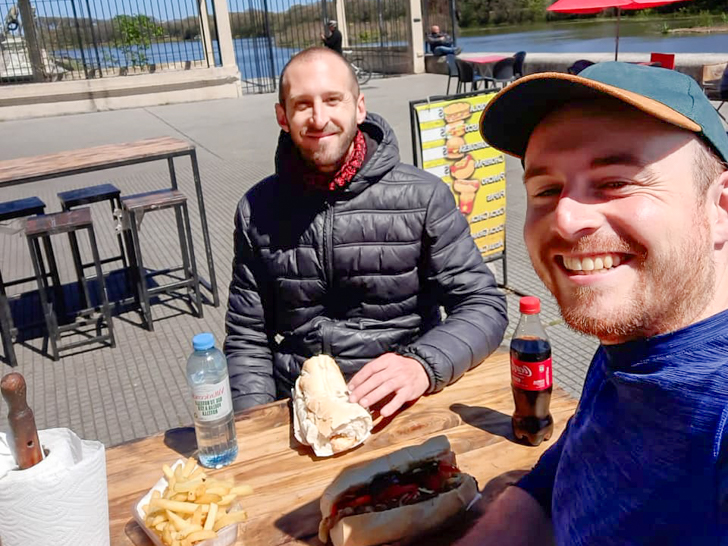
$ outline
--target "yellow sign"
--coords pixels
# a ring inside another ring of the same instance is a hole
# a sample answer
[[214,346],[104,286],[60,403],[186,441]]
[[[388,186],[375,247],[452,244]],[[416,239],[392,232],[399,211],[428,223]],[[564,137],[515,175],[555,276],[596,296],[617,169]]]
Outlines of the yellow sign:
[[506,188],[504,156],[484,142],[479,131],[479,123],[482,111],[495,94],[486,94],[415,105],[419,122],[420,143],[422,155],[422,168],[438,177],[450,186],[460,210],[468,220],[473,238],[483,257],[503,253],[505,248]]

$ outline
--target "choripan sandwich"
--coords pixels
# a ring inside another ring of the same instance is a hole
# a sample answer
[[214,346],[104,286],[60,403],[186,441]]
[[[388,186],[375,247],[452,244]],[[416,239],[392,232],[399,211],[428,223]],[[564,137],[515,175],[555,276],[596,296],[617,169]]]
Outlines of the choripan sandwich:
[[305,445],[310,445],[318,456],[329,456],[352,448],[364,442],[370,435],[373,423],[371,414],[359,404],[350,402],[346,383],[340,369],[334,360],[326,355],[319,355],[304,362],[300,376],[296,381],[293,393],[294,425],[294,434],[297,440]]
[[442,526],[451,518],[472,503],[478,494],[476,480],[471,476],[461,472],[457,467],[455,457],[445,436],[437,436],[420,445],[405,448],[380,458],[347,468],[325,489],[320,502],[322,518],[319,528],[319,539],[325,543],[330,539],[335,546],[371,546],[391,542],[418,535]]

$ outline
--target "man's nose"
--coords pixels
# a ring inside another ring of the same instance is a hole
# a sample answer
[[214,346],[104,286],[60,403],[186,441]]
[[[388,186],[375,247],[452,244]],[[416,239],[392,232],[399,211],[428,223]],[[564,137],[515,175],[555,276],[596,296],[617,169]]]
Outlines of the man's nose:
[[317,129],[323,129],[328,122],[328,120],[324,106],[322,102],[315,102],[312,107],[311,116],[310,122],[313,127]]
[[557,203],[554,214],[554,227],[557,233],[565,240],[574,240],[589,234],[597,230],[603,221],[603,217],[598,203],[591,202],[578,196],[570,195],[562,195]]

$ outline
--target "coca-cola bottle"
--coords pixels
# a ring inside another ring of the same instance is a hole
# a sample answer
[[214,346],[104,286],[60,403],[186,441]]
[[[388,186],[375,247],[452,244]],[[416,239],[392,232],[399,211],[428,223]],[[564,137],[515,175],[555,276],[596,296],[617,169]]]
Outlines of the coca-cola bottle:
[[552,363],[550,342],[540,320],[540,301],[537,297],[527,296],[520,299],[521,316],[511,341],[510,350],[512,388],[515,405],[515,409],[512,419],[512,426],[515,437],[537,447],[544,439],[549,440],[553,431],[553,420],[549,408],[552,391]]

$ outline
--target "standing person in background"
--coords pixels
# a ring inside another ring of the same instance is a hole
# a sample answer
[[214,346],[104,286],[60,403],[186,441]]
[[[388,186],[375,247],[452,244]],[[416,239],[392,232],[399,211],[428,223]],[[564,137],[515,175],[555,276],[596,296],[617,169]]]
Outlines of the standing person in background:
[[240,201],[235,217],[234,262],[226,320],[227,338],[225,344],[234,408],[240,410],[288,397],[306,359],[319,354],[333,356],[349,383],[350,400],[367,408],[379,403],[385,418],[422,395],[441,391],[499,347],[507,324],[505,299],[472,239],[468,222],[458,209],[450,189],[439,178],[401,162],[395,133],[383,118],[368,112],[351,65],[327,48],[319,47],[301,51],[288,62],[281,75],[276,116],[281,129],[276,154],[276,172],[251,188]]
[[442,56],[450,54],[459,54],[463,49],[454,47],[452,39],[448,34],[440,31],[440,27],[437,25],[432,25],[430,33],[426,36],[426,40],[430,47],[431,52],[436,56]]
[[328,36],[322,34],[321,37],[323,44],[330,49],[342,55],[342,33],[338,29],[336,20],[330,20],[327,26],[328,32]]

